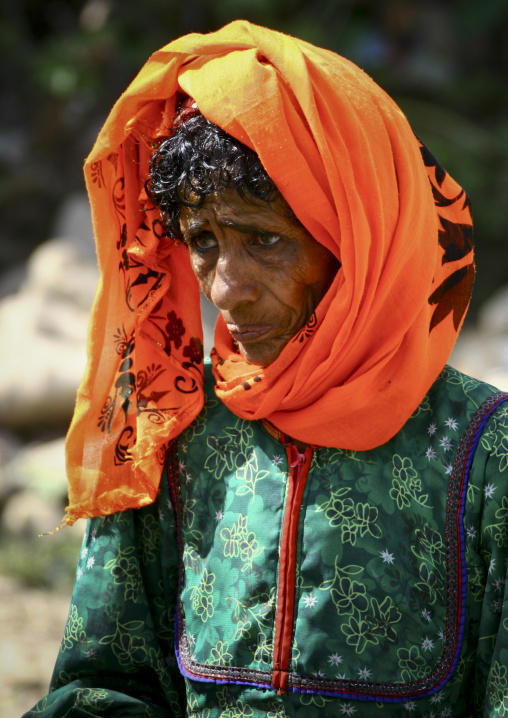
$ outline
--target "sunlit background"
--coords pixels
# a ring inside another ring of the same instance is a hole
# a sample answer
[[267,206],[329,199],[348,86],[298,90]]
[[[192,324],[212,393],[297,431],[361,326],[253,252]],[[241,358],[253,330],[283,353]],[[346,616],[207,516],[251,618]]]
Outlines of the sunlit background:
[[361,66],[398,101],[418,135],[471,196],[474,214],[478,273],[470,315],[452,359],[457,367],[508,390],[508,42],[508,3],[504,0],[450,0],[446,3],[412,0],[145,0],[0,0],[0,347],[0,581],[0,718],[20,715],[45,693],[65,620],[82,528],[65,529],[53,536],[36,537],[60,524],[65,502],[63,438],[71,416],[76,388],[84,369],[87,319],[97,277],[90,221],[80,168],[108,111],[152,51],[184,33],[211,31],[234,19],[243,18],[287,32],[345,55]]

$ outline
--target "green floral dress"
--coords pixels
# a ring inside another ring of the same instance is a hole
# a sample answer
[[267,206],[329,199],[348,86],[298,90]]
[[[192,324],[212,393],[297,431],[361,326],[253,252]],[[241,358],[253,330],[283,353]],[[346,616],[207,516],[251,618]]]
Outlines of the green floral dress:
[[206,718],[355,716],[359,718],[508,716],[508,602],[505,598],[508,551],[508,400],[490,387],[447,367],[403,429],[387,444],[367,453],[312,447],[305,454],[279,440],[262,423],[240,420],[215,398],[208,366],[205,385],[209,388],[205,408],[170,450],[157,501],[150,507],[90,520],[83,544],[69,617],[49,692],[25,717],[100,716],[192,716]]

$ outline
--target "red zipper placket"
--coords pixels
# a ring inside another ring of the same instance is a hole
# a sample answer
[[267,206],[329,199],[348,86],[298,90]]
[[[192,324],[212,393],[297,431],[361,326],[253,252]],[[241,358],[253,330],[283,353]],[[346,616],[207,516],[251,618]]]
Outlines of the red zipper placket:
[[279,693],[285,693],[289,667],[294,618],[297,543],[300,512],[305,485],[312,457],[313,447],[308,447],[304,453],[298,451],[295,445],[284,441],[289,467],[288,486],[281,538],[279,569],[279,580],[273,651],[273,660],[272,683]]

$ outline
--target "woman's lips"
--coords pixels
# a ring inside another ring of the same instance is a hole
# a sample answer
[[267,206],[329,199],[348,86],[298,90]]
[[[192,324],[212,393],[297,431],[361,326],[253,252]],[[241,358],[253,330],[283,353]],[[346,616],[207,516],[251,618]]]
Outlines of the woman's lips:
[[227,328],[232,336],[237,342],[244,343],[257,340],[263,337],[273,329],[272,325],[261,324],[245,325],[239,325],[231,323],[227,323]]

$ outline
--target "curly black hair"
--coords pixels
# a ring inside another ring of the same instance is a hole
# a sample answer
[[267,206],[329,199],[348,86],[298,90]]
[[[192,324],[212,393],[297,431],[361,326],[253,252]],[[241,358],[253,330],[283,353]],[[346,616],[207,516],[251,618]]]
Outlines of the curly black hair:
[[[172,237],[182,240],[179,222],[181,206],[200,207],[210,194],[233,188],[248,202],[251,197],[271,202],[281,197],[279,191],[264,169],[256,153],[198,113],[181,124],[172,135],[161,144],[150,161],[150,178],[147,183],[147,193],[154,205],[159,207],[165,228]],[[289,216],[294,216],[288,206]]]

